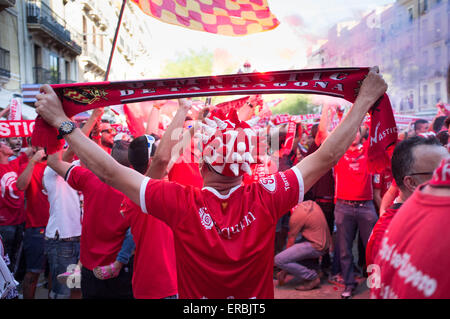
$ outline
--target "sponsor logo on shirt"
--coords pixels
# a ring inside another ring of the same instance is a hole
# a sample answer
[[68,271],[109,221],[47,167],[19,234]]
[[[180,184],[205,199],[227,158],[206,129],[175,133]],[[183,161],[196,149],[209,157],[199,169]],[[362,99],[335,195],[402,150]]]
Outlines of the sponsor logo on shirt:
[[290,185],[286,176],[282,171],[280,174],[280,175],[284,183],[284,187],[285,191],[288,191],[290,189]]
[[211,230],[214,225],[214,223],[209,213],[207,213],[207,208],[205,207],[199,209],[199,214],[202,225],[204,226],[206,230]]
[[260,180],[259,182],[267,191],[271,193],[275,192],[276,188],[276,181],[275,176],[271,175],[272,176],[269,176]]
[[255,221],[256,217],[250,212],[248,212],[248,214],[244,216],[244,217],[239,223],[229,227],[222,228],[220,231],[220,235],[224,236],[225,238],[230,239],[235,234],[239,233],[251,225],[251,223]]
[[19,199],[19,196],[16,195],[13,190],[13,185],[17,180],[17,173],[15,172],[8,172],[2,176],[1,181],[0,179],[1,192],[2,198],[3,196],[4,198],[7,187],[9,189],[9,193],[11,197],[15,199]]

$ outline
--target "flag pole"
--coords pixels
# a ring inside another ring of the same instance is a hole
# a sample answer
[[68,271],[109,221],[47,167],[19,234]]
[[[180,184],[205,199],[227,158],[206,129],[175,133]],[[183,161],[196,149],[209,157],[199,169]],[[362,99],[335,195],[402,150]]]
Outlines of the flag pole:
[[110,55],[106,71],[104,80],[107,81],[108,79],[114,52],[116,45],[119,32],[122,19],[124,10],[126,5],[127,0],[123,0],[123,1],[120,12],[116,29],[115,34],[113,41]]

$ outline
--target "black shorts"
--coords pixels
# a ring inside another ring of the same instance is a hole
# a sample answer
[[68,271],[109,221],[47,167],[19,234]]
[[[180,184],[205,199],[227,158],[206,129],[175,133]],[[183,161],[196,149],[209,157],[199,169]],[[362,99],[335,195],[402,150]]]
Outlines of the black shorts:
[[123,266],[118,276],[114,278],[103,280],[97,279],[92,271],[84,267],[81,270],[81,290],[83,299],[134,299],[132,289],[132,283],[133,257],[131,257],[129,263]]

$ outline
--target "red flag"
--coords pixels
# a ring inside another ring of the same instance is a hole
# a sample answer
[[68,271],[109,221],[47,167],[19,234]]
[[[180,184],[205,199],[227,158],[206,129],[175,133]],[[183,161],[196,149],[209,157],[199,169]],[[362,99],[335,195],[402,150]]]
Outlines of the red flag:
[[276,28],[279,24],[278,20],[271,12],[268,5],[267,0],[195,0],[132,0],[144,13],[164,22],[195,30],[224,35],[231,36],[239,36],[266,31]]

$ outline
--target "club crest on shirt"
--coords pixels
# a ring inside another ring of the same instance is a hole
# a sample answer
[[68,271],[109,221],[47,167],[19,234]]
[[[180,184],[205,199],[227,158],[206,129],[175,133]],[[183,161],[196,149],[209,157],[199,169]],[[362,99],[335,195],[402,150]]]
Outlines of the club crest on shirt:
[[259,183],[269,192],[272,193],[276,191],[276,180],[274,175],[272,175],[265,178],[261,179],[260,179]]
[[207,208],[205,207],[199,209],[199,214],[202,225],[204,226],[206,230],[211,230],[214,225],[214,223],[209,213],[207,213]]

